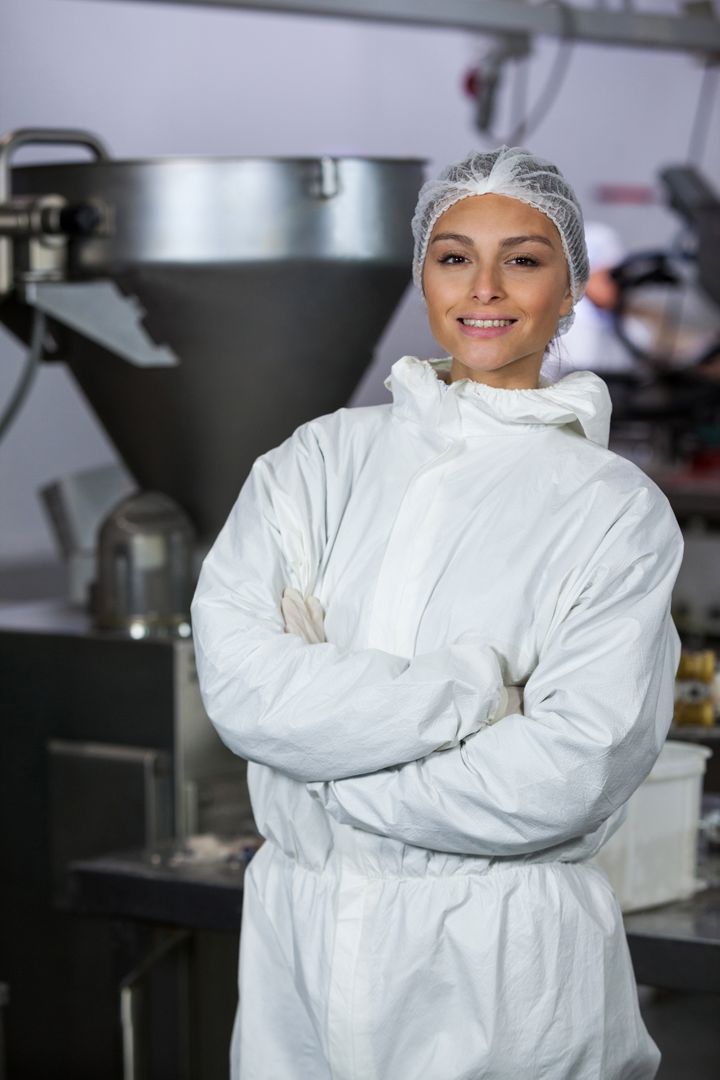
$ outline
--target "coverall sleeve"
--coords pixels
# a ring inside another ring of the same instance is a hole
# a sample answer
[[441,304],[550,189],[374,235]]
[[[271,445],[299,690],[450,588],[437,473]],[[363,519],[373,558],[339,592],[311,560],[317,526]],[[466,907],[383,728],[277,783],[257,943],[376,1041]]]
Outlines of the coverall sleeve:
[[201,693],[207,713],[224,743],[241,757],[272,767],[300,781],[333,779],[371,772],[426,756],[439,747],[455,745],[472,731],[504,714],[509,699],[496,653],[477,639],[467,638],[411,660],[376,649],[349,651],[330,642],[308,644],[298,635],[285,632],[280,603],[283,590],[288,585],[311,594],[326,542],[326,477],[322,451],[308,424],[279,447],[257,459],[223,528],[203,565],[192,606],[192,623]]
[[683,537],[665,496],[642,486],[626,511],[608,528],[587,568],[576,576],[577,584],[556,613],[524,692],[524,713],[511,713],[498,723],[472,734],[457,747],[399,767],[356,778],[310,786],[311,792],[337,821],[428,849],[482,856],[514,856],[540,851],[592,833],[622,806],[651,770],[662,747],[673,713],[674,683],[682,647],[670,611],[672,589],[683,557]]

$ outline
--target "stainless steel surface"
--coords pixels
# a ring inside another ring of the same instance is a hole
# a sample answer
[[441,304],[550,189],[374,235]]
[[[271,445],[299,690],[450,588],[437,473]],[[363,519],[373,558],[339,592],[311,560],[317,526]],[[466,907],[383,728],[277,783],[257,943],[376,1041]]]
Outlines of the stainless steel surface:
[[[8,202],[12,193],[11,163],[14,156],[21,148],[31,145],[65,145],[78,146],[90,150],[96,159],[101,160],[107,157],[107,152],[102,142],[90,133],[73,129],[59,129],[29,128],[13,132],[0,137],[0,209]],[[11,239],[2,235],[0,229],[0,299],[11,289],[13,277],[13,248]],[[54,195],[50,191],[41,194]]]
[[51,211],[57,222],[67,206],[67,201],[62,197],[50,194],[33,197],[24,197],[5,204],[0,208],[0,255],[5,252],[5,264],[0,281],[0,300],[9,293],[18,279],[25,282],[40,281],[61,281],[66,273],[68,238],[64,231],[55,229],[48,221],[48,215]]
[[15,202],[0,204],[0,236],[20,237],[59,234],[63,231],[60,225],[60,212],[66,205],[65,200],[57,196],[50,195],[28,200],[19,200]]
[[63,896],[66,870],[70,861],[138,845],[147,847],[172,836],[172,779],[171,756],[168,752],[146,747],[132,747],[106,743],[51,738],[47,745],[48,759],[50,848],[56,895]]
[[[87,615],[58,604],[0,608],[0,819],[13,825],[0,831],[3,915],[0,925],[1,978],[10,985],[14,1004],[7,1017],[8,1066],[10,1074],[55,1080],[118,1077],[120,1054],[117,1013],[117,933],[96,919],[73,916],[55,906],[54,873],[61,861],[92,841],[91,848],[125,846],[133,829],[132,843],[141,845],[162,814],[179,842],[190,831],[247,832],[251,818],[244,763],[224,747],[203,712],[190,640],[135,640],[94,631]],[[175,974],[157,972],[151,981],[157,984],[155,1021],[160,1027],[175,985]],[[61,784],[51,793],[48,741],[66,744]],[[167,763],[168,772],[149,799],[143,781],[152,761]],[[156,1030],[157,1040],[170,1054],[171,1036]],[[179,1076],[178,1070],[158,1071],[153,1076]],[[62,827],[72,818],[84,827]],[[83,973],[81,978],[68,979],[68,971]],[[190,1075],[205,1077],[204,1065]]]
[[177,365],[178,359],[167,346],[156,344],[145,330],[143,322],[146,313],[135,297],[123,295],[112,280],[99,280],[83,283],[75,282],[70,284],[58,281],[32,282],[24,285],[21,291],[22,298],[35,309],[43,312],[105,349],[139,367],[164,367]]
[[74,203],[100,202],[108,207],[112,224],[105,234],[79,238],[70,255],[70,277],[114,275],[129,264],[148,263],[154,266],[208,266],[276,262],[280,260],[343,259],[397,265],[409,249],[409,223],[421,177],[421,162],[415,159],[323,158],[186,158],[62,163],[19,167],[12,170],[12,194],[37,196],[54,191]]
[[[123,467],[113,464],[77,471],[41,488],[39,495],[53,530],[58,547],[65,561],[66,594],[69,603],[86,609],[90,604],[96,576],[96,537],[97,529],[110,511],[123,498],[136,489]],[[47,589],[44,596],[57,595]],[[2,595],[2,582],[0,578],[0,595]]]
[[173,835],[181,840],[187,834],[200,831],[236,831],[247,827],[252,818],[246,781],[246,763],[224,747],[207,718],[201,698],[191,639],[170,638],[138,641],[93,630],[91,616],[58,600],[0,606],[0,669],[7,674],[0,686],[1,739],[11,729],[18,740],[40,738],[46,726],[54,737],[166,750],[171,753],[173,782],[171,818]]
[[[563,25],[559,4],[534,4],[517,0],[383,0],[160,0],[166,3],[234,7],[267,12],[298,13],[431,26],[444,26],[481,32],[524,31],[548,35],[561,34]],[[563,5],[572,19],[572,38],[593,42],[707,53],[716,52],[720,47],[720,24],[711,14],[665,15],[602,7],[580,8],[568,3]]]
[[[173,367],[140,369],[124,362],[101,332],[93,340],[71,319],[55,305],[50,327],[58,343],[57,357],[65,360],[141,488],[167,492],[186,510],[206,547],[221,527],[256,456],[283,441],[300,423],[346,404],[370,360],[375,345],[409,281],[412,247],[410,221],[423,175],[419,160],[221,158],[55,164],[12,169],[12,195],[32,198],[52,191],[75,205],[103,205],[106,225],[97,235],[69,237],[65,289],[111,282],[118,296],[148,313],[137,329],[179,362]],[[29,302],[41,303],[41,286],[28,290],[20,279],[15,294],[0,305],[0,317],[19,337],[27,337]],[[42,285],[43,295],[51,298],[54,286]]]
[[185,513],[166,495],[154,491],[128,495],[108,514],[99,531],[95,603],[95,624],[98,628],[123,632],[136,639],[151,636],[190,636],[190,604],[194,584],[193,567],[194,531]]
[[[74,902],[79,910],[116,917],[124,915],[194,929],[208,928],[231,931],[239,927],[238,911],[242,897],[243,873],[223,862],[192,866],[174,860],[179,845],[167,842],[150,851],[123,852],[92,860],[77,861],[70,869]],[[691,898],[623,916],[623,920],[639,983],[708,992],[720,991],[720,855],[699,846],[698,871],[709,887]]]
[[[160,942],[150,949],[137,966],[123,978],[120,988],[120,1011],[122,1035],[123,1080],[151,1080],[152,1074],[147,1062],[145,1045],[151,1024],[150,1018],[143,1015],[143,984],[149,974],[171,952],[191,943],[191,932],[174,930],[163,933]],[[176,1080],[183,1080],[187,1075],[187,1052],[177,1062],[183,1072]]]

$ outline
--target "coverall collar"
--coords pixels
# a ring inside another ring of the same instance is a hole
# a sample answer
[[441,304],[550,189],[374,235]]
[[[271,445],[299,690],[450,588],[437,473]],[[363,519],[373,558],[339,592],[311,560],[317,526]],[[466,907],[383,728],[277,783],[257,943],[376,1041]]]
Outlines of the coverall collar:
[[590,370],[572,371],[554,383],[541,375],[539,389],[503,389],[466,379],[446,384],[437,372],[449,371],[451,360],[423,360],[405,355],[393,365],[385,384],[393,396],[392,414],[455,437],[491,435],[512,435],[542,430],[549,425],[566,426],[600,446],[607,447],[612,403],[606,383]]

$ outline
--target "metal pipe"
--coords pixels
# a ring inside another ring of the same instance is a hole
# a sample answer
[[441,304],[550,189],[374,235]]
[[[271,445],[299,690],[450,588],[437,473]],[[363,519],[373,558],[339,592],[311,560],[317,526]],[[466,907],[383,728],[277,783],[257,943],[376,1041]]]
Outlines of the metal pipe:
[[120,983],[120,1006],[122,1037],[123,1069],[123,1080],[141,1080],[143,1074],[140,1045],[136,1028],[135,1019],[139,988],[138,984],[153,967],[169,953],[187,942],[191,936],[191,931],[179,930],[170,933],[153,949],[142,960]]
[[[577,8],[564,2],[530,4],[522,0],[155,0],[157,2],[234,7],[264,12],[321,15],[334,17],[451,28],[488,33],[524,32],[564,37],[567,18],[572,20],[574,40],[634,47],[645,47],[710,55],[720,53],[720,20],[711,16],[650,14],[597,8]],[[562,17],[561,5],[567,17]]]

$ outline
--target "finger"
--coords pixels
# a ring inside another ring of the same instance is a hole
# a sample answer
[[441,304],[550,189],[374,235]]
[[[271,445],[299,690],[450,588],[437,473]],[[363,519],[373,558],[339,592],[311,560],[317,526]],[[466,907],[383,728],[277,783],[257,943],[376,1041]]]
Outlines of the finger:
[[317,628],[320,633],[324,635],[324,620],[325,614],[321,603],[316,597],[312,596],[306,600],[306,607],[313,623]]
[[303,637],[303,629],[304,620],[293,605],[285,605],[283,608],[283,615],[285,627],[289,632],[300,634]]
[[321,620],[324,616],[324,611],[320,601],[316,596],[312,595],[306,598],[305,603],[308,608],[314,617],[319,617]]

